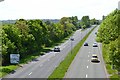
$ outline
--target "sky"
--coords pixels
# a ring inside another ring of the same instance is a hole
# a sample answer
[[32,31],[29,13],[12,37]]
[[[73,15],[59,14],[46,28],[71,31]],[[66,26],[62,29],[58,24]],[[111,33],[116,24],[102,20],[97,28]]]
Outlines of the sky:
[[63,17],[68,17],[77,16],[79,20],[84,16],[88,15],[90,18],[90,19],[94,18],[98,19],[102,19],[102,16],[105,15],[105,16],[112,12],[113,11],[117,8],[118,8],[118,3],[120,0],[5,0],[1,2],[0,3],[0,20],[9,20],[22,19],[20,18],[27,19],[61,19]]

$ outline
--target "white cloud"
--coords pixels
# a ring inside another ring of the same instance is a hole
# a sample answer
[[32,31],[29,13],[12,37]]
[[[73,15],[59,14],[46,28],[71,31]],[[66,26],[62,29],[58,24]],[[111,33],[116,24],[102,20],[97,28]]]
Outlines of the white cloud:
[[94,17],[98,19],[101,19],[102,17],[102,15],[106,15],[112,11],[116,8],[117,8],[118,4],[118,0],[5,0],[5,1],[0,3],[0,19],[16,19],[21,18],[30,19],[37,18],[41,19],[48,18],[54,18],[52,19],[58,18],[62,18],[64,16],[78,16],[79,19],[81,19],[81,17],[85,15],[89,15],[91,17],[89,18],[94,18]]

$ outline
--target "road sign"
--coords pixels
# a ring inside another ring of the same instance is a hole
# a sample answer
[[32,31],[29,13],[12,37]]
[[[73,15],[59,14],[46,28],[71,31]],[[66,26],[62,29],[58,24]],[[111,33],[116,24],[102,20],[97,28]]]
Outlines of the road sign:
[[10,63],[15,64],[19,63],[20,58],[20,54],[10,54]]

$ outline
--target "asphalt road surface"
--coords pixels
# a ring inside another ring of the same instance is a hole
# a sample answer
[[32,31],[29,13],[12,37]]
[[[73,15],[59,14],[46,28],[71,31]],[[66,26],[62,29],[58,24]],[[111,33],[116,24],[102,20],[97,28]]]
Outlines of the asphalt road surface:
[[61,50],[60,52],[52,52],[54,51],[46,53],[46,55],[41,56],[35,60],[31,62],[28,62],[30,63],[24,65],[16,70],[15,71],[15,72],[10,74],[4,77],[7,78],[48,78],[50,75],[54,70],[66,56],[71,49],[72,48],[88,33],[94,26],[91,26],[93,27],[87,29],[87,30],[84,31],[78,30],[74,33],[72,37],[74,38],[74,41],[72,41],[72,45],[71,46],[71,41],[70,39],[68,40],[64,43],[60,45],[59,46]]
[[[101,48],[99,43],[98,42],[98,47],[93,47],[93,43],[97,41],[95,41],[96,34],[95,36],[95,32],[97,32],[98,28],[98,27],[94,29],[94,30],[89,36],[85,42],[87,42],[89,46],[86,46],[82,45],[82,46],[78,53],[71,64],[67,72],[66,73],[65,78],[108,78],[107,75],[107,74],[104,63],[102,56]],[[95,63],[91,62],[92,54],[96,54],[98,55],[98,59],[101,61],[99,63]]]

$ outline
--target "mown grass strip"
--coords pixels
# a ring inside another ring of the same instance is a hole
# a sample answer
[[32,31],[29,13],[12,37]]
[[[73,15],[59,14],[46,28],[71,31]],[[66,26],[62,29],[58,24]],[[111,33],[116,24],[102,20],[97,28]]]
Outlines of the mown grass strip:
[[72,50],[73,53],[71,55],[71,50],[66,57],[59,65],[48,78],[48,79],[55,78],[62,78],[66,75],[65,74],[67,71],[71,63],[76,55],[83,44],[86,39],[87,39],[90,34],[94,29],[95,28],[97,27],[95,27],[81,40]]
[[0,77],[3,77],[9,73],[14,72],[14,68],[15,69],[19,67],[15,65],[11,65],[9,66],[4,66],[0,67]]

